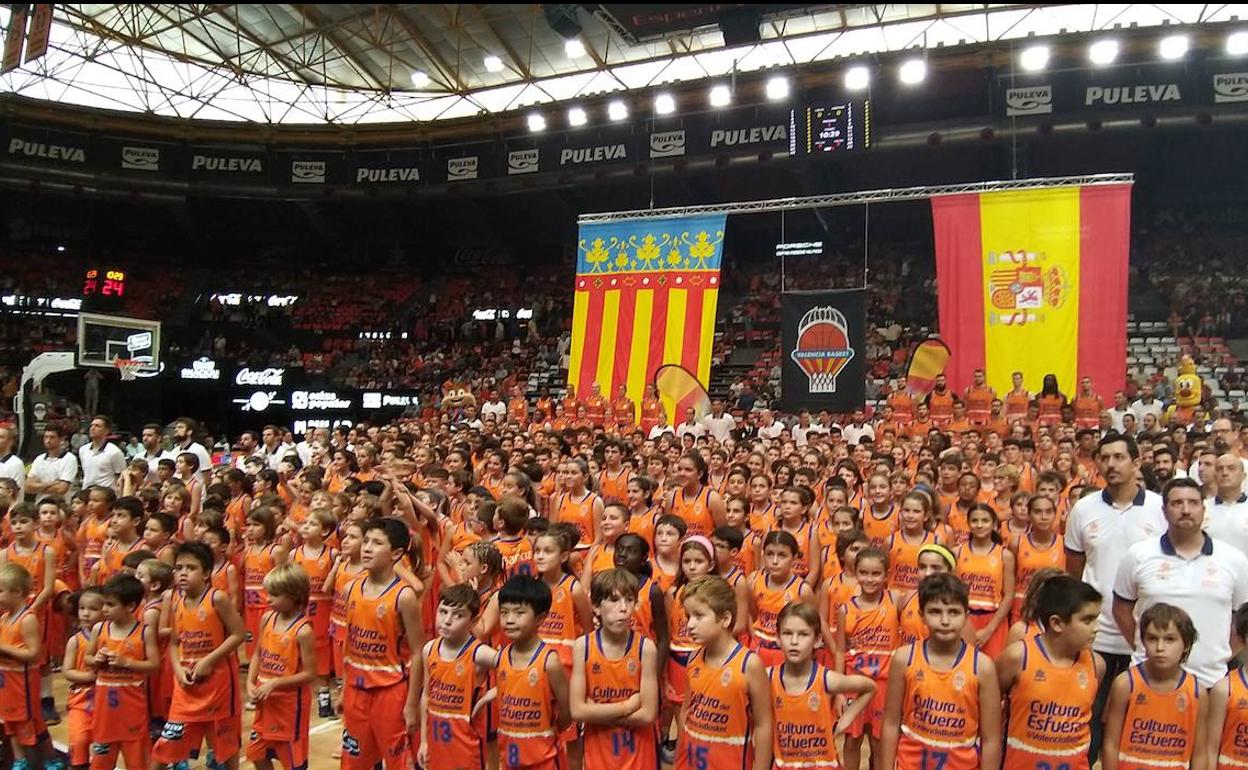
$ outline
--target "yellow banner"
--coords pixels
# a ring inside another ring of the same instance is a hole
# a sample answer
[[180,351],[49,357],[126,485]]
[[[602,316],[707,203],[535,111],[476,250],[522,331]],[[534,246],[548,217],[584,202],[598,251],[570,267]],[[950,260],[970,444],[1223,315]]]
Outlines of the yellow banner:
[[1001,394],[1010,391],[1012,372],[1023,371],[1025,386],[1034,393],[1040,390],[1044,374],[1056,374],[1062,392],[1076,392],[1079,328],[1080,190],[1077,186],[1034,191],[985,193],[980,196],[981,232],[985,310],[984,356],[988,383]]

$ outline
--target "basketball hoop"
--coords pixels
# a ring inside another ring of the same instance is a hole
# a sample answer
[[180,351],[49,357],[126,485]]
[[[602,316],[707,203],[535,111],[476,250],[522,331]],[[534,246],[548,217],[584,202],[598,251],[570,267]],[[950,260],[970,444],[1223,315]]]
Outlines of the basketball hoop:
[[114,358],[114,364],[119,372],[121,381],[134,381],[141,366],[142,362],[136,359],[132,359]]

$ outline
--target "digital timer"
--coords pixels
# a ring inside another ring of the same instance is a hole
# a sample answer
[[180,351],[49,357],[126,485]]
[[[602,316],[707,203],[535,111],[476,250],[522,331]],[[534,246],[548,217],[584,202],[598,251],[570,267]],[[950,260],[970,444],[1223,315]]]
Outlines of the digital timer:
[[126,282],[127,276],[125,271],[113,268],[91,268],[86,271],[82,292],[84,303],[84,309],[111,310],[118,309],[126,292]]

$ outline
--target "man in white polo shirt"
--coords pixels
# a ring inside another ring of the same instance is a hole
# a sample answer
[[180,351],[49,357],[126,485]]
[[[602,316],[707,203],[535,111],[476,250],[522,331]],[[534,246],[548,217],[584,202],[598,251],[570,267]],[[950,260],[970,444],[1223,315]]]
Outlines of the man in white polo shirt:
[[703,417],[702,423],[716,441],[723,443],[729,439],[732,431],[735,427],[735,419],[724,411],[725,405],[723,399],[713,399],[711,413]]
[[18,499],[9,502],[13,503],[20,502],[24,496],[26,480],[26,467],[20,457],[15,454],[17,435],[16,430],[11,427],[5,426],[0,428],[0,478],[8,478],[15,482],[18,492]]
[[67,496],[73,484],[77,481],[79,469],[77,457],[65,447],[64,436],[59,426],[48,423],[43,433],[45,452],[34,459],[27,480],[26,491],[35,496],[36,502],[50,495]]
[[[1068,516],[1064,542],[1067,558],[1067,571],[1074,577],[1084,580],[1108,598],[1111,593],[1118,568],[1128,548],[1138,542],[1160,536],[1166,527],[1160,496],[1143,488],[1135,481],[1140,462],[1138,448],[1134,440],[1111,432],[1098,442],[1095,460],[1107,487],[1099,494],[1087,495],[1076,502]],[[1105,676],[1101,678],[1095,703],[1089,752],[1089,766],[1098,760],[1103,729],[1102,716],[1112,680],[1129,666],[1133,645],[1127,643],[1118,630],[1112,617],[1112,602],[1104,601],[1093,649],[1104,657],[1107,667]]]
[[1233,611],[1248,599],[1248,556],[1223,541],[1211,537],[1203,531],[1205,506],[1201,488],[1194,480],[1180,477],[1169,481],[1163,490],[1167,531],[1159,537],[1137,543],[1129,549],[1120,566],[1114,583],[1113,610],[1115,621],[1124,638],[1135,641],[1134,662],[1143,662],[1145,650],[1136,633],[1139,616],[1148,608],[1162,602],[1182,608],[1189,614],[1197,630],[1197,638],[1182,668],[1197,678],[1204,688],[1209,688],[1225,676],[1232,653],[1229,642]]
[[91,422],[88,430],[89,442],[79,447],[79,460],[83,474],[82,488],[86,489],[92,486],[102,486],[116,492],[118,477],[124,470],[126,465],[124,455],[120,448],[107,441],[112,429],[111,419],[101,415],[95,417]]
[[181,453],[190,453],[195,455],[199,461],[198,472],[205,484],[210,481],[213,464],[211,456],[203,445],[196,441],[196,435],[199,430],[199,423],[191,417],[179,417],[174,421],[173,445],[161,455],[161,459],[167,459],[175,461]]
[[1216,540],[1224,541],[1248,556],[1248,495],[1242,491],[1245,475],[1240,458],[1234,454],[1228,453],[1217,458],[1214,468],[1216,495],[1207,502],[1207,513],[1205,519],[1205,531]]

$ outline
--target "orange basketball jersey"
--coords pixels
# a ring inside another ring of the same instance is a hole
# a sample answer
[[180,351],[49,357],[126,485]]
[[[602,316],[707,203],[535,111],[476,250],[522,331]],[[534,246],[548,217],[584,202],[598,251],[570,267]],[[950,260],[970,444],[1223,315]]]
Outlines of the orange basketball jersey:
[[881,597],[879,604],[873,608],[863,608],[858,597],[852,597],[844,605],[846,613],[844,630],[846,645],[846,672],[864,675],[878,681],[886,680],[889,673],[892,654],[898,645],[899,622],[897,609],[886,591]]
[[[282,742],[308,742],[308,716],[311,705],[311,689],[306,684],[296,688],[275,689],[257,705],[252,730],[260,740]],[[302,671],[302,660],[297,636],[301,629],[313,624],[304,613],[285,623],[276,612],[270,612],[263,620],[259,642],[259,668],[256,679],[260,683],[294,675]]]
[[923,546],[937,542],[936,534],[926,531],[918,543],[909,542],[901,531],[896,531],[886,542],[886,549],[889,555],[889,569],[888,588],[897,591],[913,591],[918,586],[918,559],[919,551]]
[[968,542],[958,547],[956,554],[957,575],[968,588],[970,609],[979,612],[995,612],[1003,600],[1003,546],[994,543],[986,553],[976,553]]
[[1008,770],[1034,770],[1043,763],[1068,765],[1073,770],[1088,770],[1087,751],[1089,745],[1093,703],[1098,686],[1093,655],[1090,650],[1082,651],[1071,667],[1057,667],[1051,662],[1041,634],[1026,639],[1021,670],[1008,695],[1008,723],[1003,769]]
[[556,652],[542,642],[527,661],[514,661],[510,644],[501,651],[497,673],[497,698],[499,702],[499,744],[502,766],[511,769],[545,764],[555,760],[559,768],[566,765],[565,750],[558,737],[555,697],[545,670],[547,659]]
[[1227,678],[1229,686],[1225,720],[1220,738],[1217,770],[1228,770],[1239,767],[1248,767],[1248,676],[1242,668],[1230,673]]
[[426,663],[428,668],[427,711],[429,744],[429,770],[484,769],[484,713],[476,720],[471,719],[472,711],[481,695],[483,677],[479,677],[474,655],[482,643],[471,637],[457,650],[451,650],[451,659],[444,659],[442,638],[433,641]]
[[978,770],[980,765],[979,748],[979,694],[978,671],[980,653],[963,642],[953,666],[948,670],[938,670],[928,662],[927,642],[910,646],[905,674],[905,691],[902,710],[903,717],[897,755],[897,767],[901,770],[924,770],[938,766],[951,770]]
[[[38,662],[24,662],[5,655],[0,655],[0,723],[20,723],[39,719],[39,698],[41,679]],[[30,611],[28,606],[0,615],[0,644],[20,649],[26,649],[26,644],[20,629],[22,621]]]
[[[148,740],[148,720],[149,714],[147,682],[148,675],[131,669],[104,664],[97,664],[92,729],[92,742],[102,744]],[[100,627],[97,642],[97,652],[110,652],[119,657],[136,660],[145,660],[144,629],[142,622],[136,622],[125,636],[114,638],[114,624],[105,621]]]
[[[600,630],[585,636],[585,693],[590,701],[598,704],[617,703],[628,699],[641,690],[642,656],[646,640],[641,634],[630,633],[624,654],[618,659],[608,658],[602,648]],[[658,739],[657,724],[634,727],[614,726],[586,723],[584,735],[584,767],[617,770],[653,770],[657,765],[657,749]]]
[[783,663],[768,671],[773,706],[773,766],[779,770],[798,767],[802,770],[840,770],[835,741],[836,716],[832,697],[827,692],[825,673],[827,669],[817,664],[812,664],[809,678],[804,689],[796,693],[788,692],[783,681]]
[[783,586],[773,587],[766,573],[760,571],[751,577],[749,587],[754,603],[754,615],[751,621],[751,631],[761,647],[778,648],[778,633],[777,622],[779,614],[788,603],[800,600],[801,578],[795,574]]
[[344,651],[344,682],[358,689],[372,689],[388,687],[404,681],[407,675],[408,654],[405,642],[405,631],[398,605],[402,592],[412,590],[400,577],[396,577],[375,597],[366,596],[364,589],[369,575],[363,574],[355,579],[348,589],[345,616],[347,633]]
[[577,617],[572,593],[580,583],[570,575],[564,575],[551,591],[552,599],[551,607],[537,630],[538,637],[556,651],[565,668],[570,669],[572,661],[572,646],[575,640],[582,632]]
[[534,572],[532,543],[527,537],[519,536],[515,540],[500,537],[494,541],[503,558],[504,577],[509,578],[516,575],[525,575],[532,576]]
[[1194,751],[1199,699],[1202,688],[1191,674],[1183,672],[1175,689],[1167,692],[1158,691],[1148,681],[1142,666],[1136,665],[1127,670],[1130,686],[1128,703],[1119,745],[1119,767],[1123,770],[1161,770],[1189,765]]
[[715,525],[709,506],[710,496],[713,490],[709,487],[703,487],[698,493],[691,498],[686,497],[683,489],[676,489],[672,494],[670,501],[670,512],[679,517],[686,523],[687,527],[686,537],[697,536],[710,537]]
[[[210,722],[239,717],[241,705],[238,683],[238,658],[230,655],[216,665],[206,677],[189,686],[179,684],[175,686],[170,707],[169,720],[176,723]],[[213,596],[219,592],[208,588],[195,601],[189,601],[183,592],[174,593],[172,608],[172,632],[177,644],[180,665],[189,672],[198,662],[223,644],[228,635],[223,621],[218,614],[213,603]]]
[[584,495],[578,499],[574,498],[570,493],[559,496],[557,506],[559,523],[568,524],[576,528],[579,538],[576,549],[581,550],[587,549],[594,540],[593,523],[593,512],[594,502],[599,498],[591,491],[587,491]]
[[753,760],[753,750],[750,742],[752,726],[749,692],[745,671],[751,653],[738,643],[721,666],[712,666],[705,661],[704,650],[697,651],[688,663],[688,693],[686,703],[685,731],[680,733],[674,766],[675,770],[703,770],[723,768],[749,768]]

